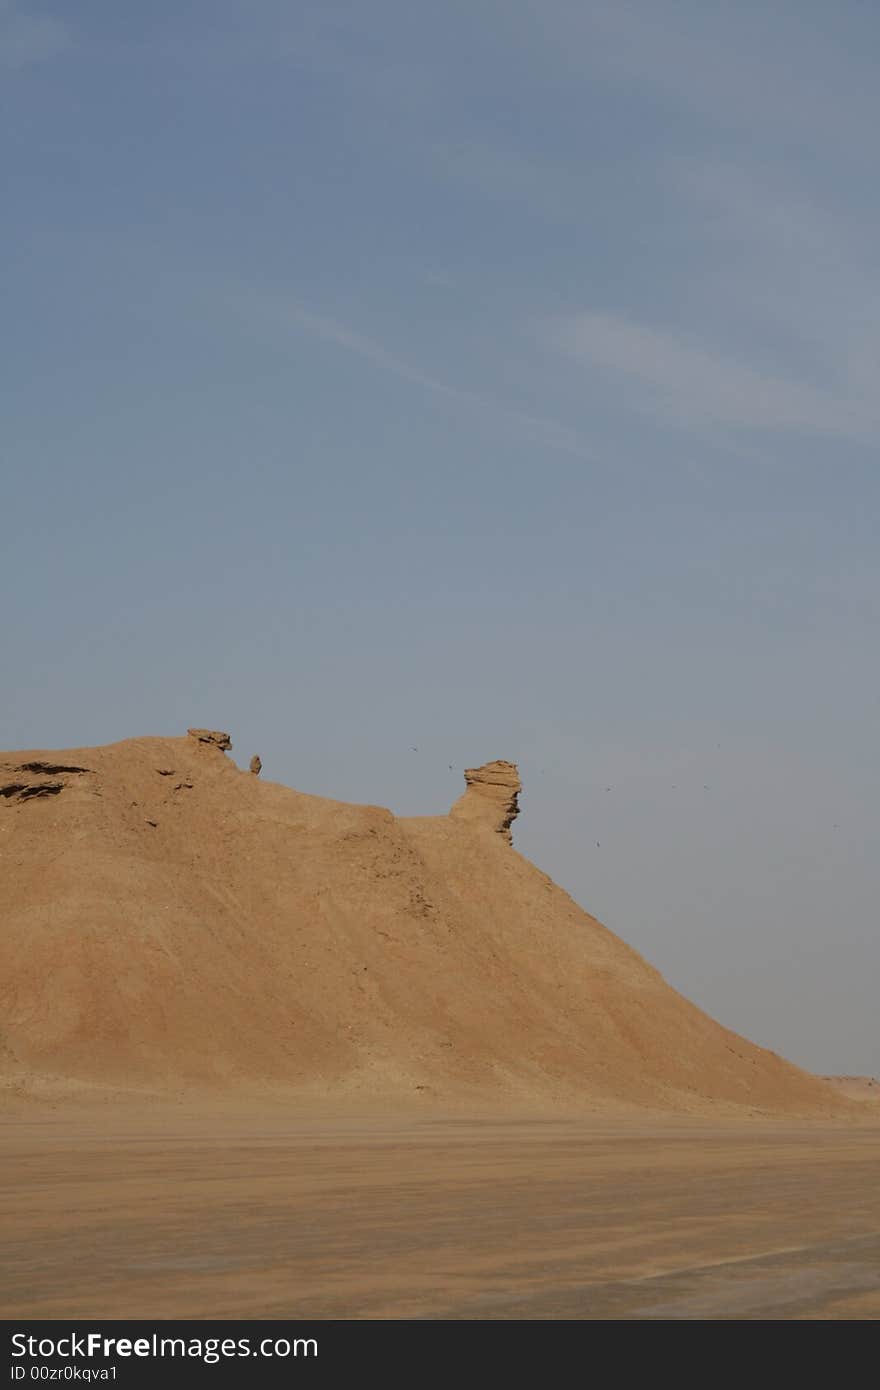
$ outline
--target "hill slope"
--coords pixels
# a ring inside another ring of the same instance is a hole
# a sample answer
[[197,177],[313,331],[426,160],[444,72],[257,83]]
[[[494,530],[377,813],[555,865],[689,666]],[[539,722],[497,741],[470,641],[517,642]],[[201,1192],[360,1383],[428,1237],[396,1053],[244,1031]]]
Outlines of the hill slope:
[[719,1026],[677,993],[642,958],[586,913],[507,843],[520,785],[512,764],[494,763],[468,773],[468,790],[449,816],[398,820],[384,808],[345,804],[305,795],[238,770],[218,737],[199,730],[184,739],[140,738],[101,748],[0,755],[0,1069],[10,1079],[46,1075],[121,1087],[251,1086],[266,1081],[299,1087],[304,1094],[365,1092],[449,1104],[466,1096],[588,1107],[621,1104],[691,1110],[728,1105],[794,1113],[830,1113],[842,1103],[822,1082]]

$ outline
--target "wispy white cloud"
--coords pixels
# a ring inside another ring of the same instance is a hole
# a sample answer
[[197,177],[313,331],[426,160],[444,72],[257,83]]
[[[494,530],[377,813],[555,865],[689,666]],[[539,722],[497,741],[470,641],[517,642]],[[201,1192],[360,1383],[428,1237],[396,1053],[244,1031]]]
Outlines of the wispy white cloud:
[[661,414],[681,425],[706,424],[768,430],[794,430],[861,439],[880,426],[880,410],[866,397],[850,397],[779,375],[765,373],[693,336],[641,323],[616,314],[583,312],[555,322],[550,331],[554,344],[590,367],[614,375],[630,387],[629,404]]
[[[702,258],[711,269],[700,277],[699,294],[704,310],[710,305],[718,321],[734,318],[751,326],[754,339],[786,343],[791,359],[810,357],[821,377],[857,395],[868,387],[867,364],[876,361],[880,345],[880,309],[875,292],[880,262],[877,208],[835,198],[834,192],[790,187],[785,169],[755,171],[716,164],[680,170],[673,180],[682,198],[687,227],[697,230]],[[869,389],[876,394],[876,375]]]
[[528,412],[488,394],[452,384],[424,371],[419,364],[389,350],[383,344],[335,318],[316,313],[289,299],[248,291],[225,295],[227,303],[250,321],[288,331],[306,332],[366,361],[373,367],[446,399],[460,408],[474,410],[489,417],[506,430],[521,434],[525,432],[540,446],[585,458],[592,457],[592,452],[575,431],[555,420]]
[[833,184],[775,160],[745,156],[724,161],[677,157],[657,166],[668,211],[657,259],[657,291],[648,298],[598,307],[594,302],[543,325],[545,339],[589,368],[592,380],[615,385],[625,408],[655,415],[680,426],[797,433],[873,442],[880,432],[880,309],[875,292],[880,260],[876,204],[840,197]]
[[38,14],[12,0],[0,0],[0,68],[19,69],[51,59],[69,47],[72,42],[71,31],[65,23],[51,16]]

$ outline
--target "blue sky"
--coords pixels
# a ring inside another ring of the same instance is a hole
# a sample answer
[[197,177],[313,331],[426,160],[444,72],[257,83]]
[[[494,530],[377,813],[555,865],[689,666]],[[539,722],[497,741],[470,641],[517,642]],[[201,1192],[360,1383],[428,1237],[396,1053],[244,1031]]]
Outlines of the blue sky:
[[880,322],[876,78],[880,17],[866,4],[448,0],[443,4],[190,0],[131,7],[100,0],[0,0],[0,145],[3,167],[3,745],[64,747],[207,724],[230,729],[241,761],[260,751],[265,775],[312,792],[385,804],[401,814],[443,812],[460,791],[462,767],[499,756],[518,760],[526,786],[516,845],[721,1021],[817,1070],[880,1072],[875,985],[880,974],[878,816]]

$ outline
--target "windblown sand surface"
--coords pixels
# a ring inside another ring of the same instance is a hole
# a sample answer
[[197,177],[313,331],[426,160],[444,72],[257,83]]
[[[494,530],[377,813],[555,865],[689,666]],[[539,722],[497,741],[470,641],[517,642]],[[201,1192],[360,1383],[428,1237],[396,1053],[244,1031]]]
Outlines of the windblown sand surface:
[[295,1119],[270,1108],[234,1116],[207,1109],[176,1114],[73,1112],[5,1124],[0,1145],[0,1178],[6,1211],[0,1253],[0,1317],[89,1318],[376,1318],[875,1319],[880,1311],[880,1130],[845,1124],[715,1123],[677,1118],[615,1120]]

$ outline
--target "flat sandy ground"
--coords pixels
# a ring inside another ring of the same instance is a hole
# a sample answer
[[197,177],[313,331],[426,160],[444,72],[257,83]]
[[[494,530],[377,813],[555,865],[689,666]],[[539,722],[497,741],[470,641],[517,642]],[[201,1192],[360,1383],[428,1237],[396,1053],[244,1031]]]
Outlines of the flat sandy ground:
[[173,1115],[29,1112],[1,1117],[0,1162],[3,1208],[0,1316],[141,1318],[870,1319],[880,1317],[880,1128],[876,1123],[788,1124],[655,1120],[302,1119],[197,1115],[182,1109]]

